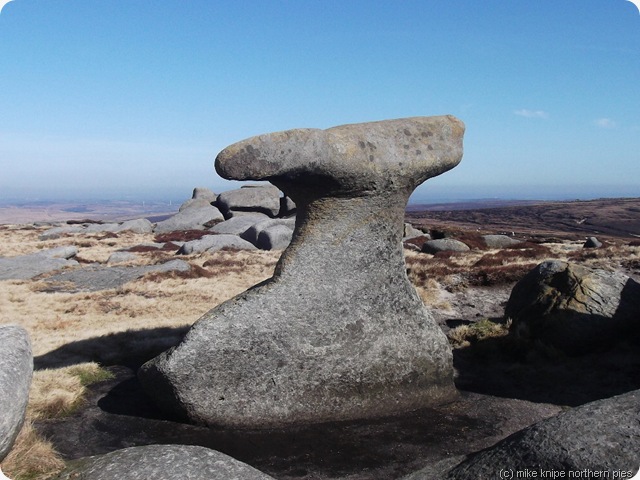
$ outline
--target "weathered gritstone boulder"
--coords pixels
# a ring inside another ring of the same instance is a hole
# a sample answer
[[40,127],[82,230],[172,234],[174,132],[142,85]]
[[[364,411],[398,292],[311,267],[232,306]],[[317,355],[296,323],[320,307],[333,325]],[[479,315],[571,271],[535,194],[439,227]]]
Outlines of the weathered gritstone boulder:
[[469,246],[462,242],[458,240],[450,238],[442,238],[444,239],[427,240],[423,245],[421,251],[424,253],[434,254],[440,252],[446,251],[457,252],[466,252],[470,250]]
[[550,260],[540,264],[515,285],[505,309],[505,316],[512,319],[512,330],[520,337],[556,348],[570,355],[579,355],[600,351],[640,331],[640,284],[620,273],[592,269],[558,260]]
[[243,239],[255,245],[260,248],[268,249],[270,248],[264,248],[259,245],[259,238],[262,232],[278,226],[283,226],[291,230],[292,233],[295,226],[295,218],[289,218],[285,219],[270,219],[257,223],[250,227],[240,235]]
[[0,257],[0,280],[13,279],[29,279],[44,273],[60,270],[67,267],[79,265],[77,261],[72,258],[79,252],[75,246],[65,246],[41,251],[31,254],[14,257]]
[[328,130],[293,130],[254,137],[226,148],[216,159],[216,168],[221,177],[240,180],[269,180],[296,201],[297,218],[294,236],[278,263],[273,277],[208,312],[193,326],[181,344],[145,364],[138,373],[143,386],[161,406],[203,424],[248,428],[265,428],[382,416],[439,404],[454,398],[452,356],[449,344],[407,279],[402,246],[404,208],[411,192],[423,181],[453,168],[461,160],[464,125],[452,116],[413,118],[336,127]]
[[33,369],[33,361],[30,342],[27,332],[21,327],[16,325],[1,325],[0,330],[0,458],[0,462],[5,458],[11,449],[24,421]]
[[213,222],[220,222],[224,220],[223,216],[217,208],[211,205],[206,200],[196,199],[194,203],[166,220],[157,223],[154,229],[154,233],[165,233],[180,230],[203,230],[208,228],[204,225]]
[[204,187],[195,187],[192,194],[192,199],[203,199],[212,202],[216,201],[218,195],[208,188]]
[[[429,468],[405,477],[406,480],[452,480],[518,478],[505,476],[505,472],[521,472],[530,471],[541,472],[555,472],[560,476],[564,471],[564,478],[597,478],[584,472],[599,472],[599,478],[630,478],[637,473],[640,466],[640,391],[634,391],[626,394],[587,404],[538,423],[508,437],[494,446],[475,454],[445,474]],[[623,477],[620,472],[630,472]]]
[[107,264],[111,265],[111,264],[131,262],[136,260],[140,257],[136,254],[131,252],[123,251],[116,251],[110,255],[107,261]]
[[403,235],[403,240],[419,237],[425,236],[425,233],[422,231],[417,229],[410,224],[405,222],[404,226]]
[[495,249],[504,248],[516,245],[523,243],[522,241],[505,235],[483,235],[482,238],[487,246],[487,247]]
[[274,225],[260,231],[257,240],[256,246],[261,249],[266,250],[278,250],[285,249],[290,244],[293,234],[293,229],[281,224],[282,225]]
[[70,462],[68,468],[54,478],[61,480],[83,479],[100,480],[254,480],[268,480],[273,478],[233,458],[219,452],[204,447],[183,445],[151,445],[142,447],[131,447],[103,455],[88,457]]
[[250,185],[237,189],[224,192],[219,195],[217,201],[217,206],[226,218],[232,217],[239,212],[259,212],[264,213],[271,217],[276,217],[280,210],[280,201],[281,193],[278,189],[271,185]]
[[255,212],[254,213],[241,216],[236,216],[222,222],[209,229],[212,233],[223,234],[241,235],[254,225],[270,218],[265,214]]
[[140,218],[123,222],[115,231],[117,233],[125,231],[129,231],[140,234],[149,233],[153,232],[153,224],[148,220],[144,218]]
[[218,235],[207,235],[197,240],[189,241],[184,243],[178,252],[180,254],[187,254],[200,253],[206,251],[216,251],[225,248],[231,248],[245,250],[253,250],[257,249],[254,245],[246,241],[235,235],[225,234]]

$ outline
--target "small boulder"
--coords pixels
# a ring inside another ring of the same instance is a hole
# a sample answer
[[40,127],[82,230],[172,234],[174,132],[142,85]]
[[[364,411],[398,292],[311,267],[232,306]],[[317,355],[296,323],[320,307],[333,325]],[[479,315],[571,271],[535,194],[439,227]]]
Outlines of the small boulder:
[[294,201],[288,196],[280,197],[280,210],[278,216],[279,218],[289,217],[295,215],[296,211],[296,205]]
[[64,235],[69,234],[80,233],[84,232],[84,227],[80,225],[64,225],[51,228],[42,233],[39,237],[40,240],[48,240],[60,238]]
[[579,355],[604,350],[640,330],[640,284],[619,272],[596,270],[558,260],[549,260],[538,265],[514,286],[505,309],[505,316],[512,319],[512,329],[518,337],[548,345],[570,355]]
[[286,219],[271,219],[260,222],[253,225],[240,235],[243,239],[257,246],[260,248],[258,244],[258,239],[262,231],[266,230],[278,225],[282,225],[292,230],[294,229],[295,225],[295,218],[290,218]]
[[497,249],[505,248],[523,243],[522,241],[505,235],[483,235],[482,238],[484,242],[488,248]]
[[77,248],[74,246],[67,246],[41,251],[36,253],[14,257],[0,257],[0,280],[13,279],[29,279],[39,275],[72,266],[77,266],[78,262],[72,259],[77,253]]
[[233,458],[219,452],[204,447],[189,445],[150,445],[139,447],[130,447],[103,455],[88,457],[70,462],[67,468],[55,478],[65,480],[84,478],[94,480],[177,480],[268,480],[273,478]]
[[421,250],[423,253],[434,254],[445,251],[458,252],[466,252],[470,250],[469,246],[462,242],[458,240],[451,238],[441,238],[443,239],[430,240],[426,241],[422,246]]
[[33,369],[33,361],[31,347],[27,332],[21,326],[13,325],[1,325],[0,331],[0,462],[4,459],[11,449],[24,421]]
[[124,251],[118,251],[111,254],[108,259],[106,264],[124,263],[128,262],[133,261],[139,258],[135,253]]
[[195,187],[192,194],[192,199],[203,199],[212,202],[216,201],[218,195],[208,188],[204,187]]
[[583,245],[583,248],[601,248],[603,245],[596,237],[592,236],[590,238],[589,236]]
[[115,233],[120,228],[120,224],[116,223],[93,223],[85,226],[84,230],[80,233],[99,233],[108,232]]
[[280,201],[281,193],[279,189],[271,185],[254,185],[252,186],[245,186],[239,189],[224,192],[219,195],[217,200],[217,204],[226,219],[232,217],[234,212],[245,211],[266,213],[269,217],[277,217],[280,210]]
[[246,215],[236,216],[219,223],[210,229],[211,233],[222,234],[241,235],[252,226],[256,224],[269,219],[269,217],[265,214],[255,212]]
[[405,222],[404,227],[403,236],[403,240],[424,236],[425,235],[422,231],[415,228],[410,224]]
[[218,209],[207,202],[203,200],[197,199],[194,204],[186,208],[164,221],[157,223],[154,229],[154,233],[164,233],[179,230],[202,230],[206,229],[205,224],[212,222],[220,222],[225,219]]
[[227,234],[221,234],[217,235],[207,235],[197,240],[190,241],[183,244],[177,254],[187,254],[200,253],[206,251],[216,251],[225,248],[231,248],[245,250],[254,250],[257,248],[252,244],[235,235]]
[[293,229],[284,224],[276,224],[262,230],[258,236],[256,246],[263,250],[282,250],[286,248],[291,241],[293,234]]
[[126,231],[130,231],[134,233],[140,234],[151,233],[153,230],[153,224],[148,220],[144,218],[129,220],[122,223],[115,231],[116,233]]

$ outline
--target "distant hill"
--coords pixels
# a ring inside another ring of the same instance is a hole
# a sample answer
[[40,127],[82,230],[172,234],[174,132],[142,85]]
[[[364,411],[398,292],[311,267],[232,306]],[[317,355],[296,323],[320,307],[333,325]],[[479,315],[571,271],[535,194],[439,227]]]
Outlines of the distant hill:
[[545,202],[507,201],[501,205],[499,200],[468,202],[458,204],[414,205],[407,209],[406,219],[412,223],[428,226],[452,227],[456,226],[464,228],[492,232],[513,232],[531,236],[542,235],[556,235],[574,237],[593,235],[620,237],[640,237],[640,198],[619,198],[617,199],[601,199],[585,201]]

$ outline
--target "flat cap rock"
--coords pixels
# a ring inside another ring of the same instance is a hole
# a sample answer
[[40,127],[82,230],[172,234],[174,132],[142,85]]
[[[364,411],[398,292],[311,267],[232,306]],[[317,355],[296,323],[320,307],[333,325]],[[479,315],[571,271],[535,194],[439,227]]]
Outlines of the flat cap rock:
[[[371,190],[413,189],[427,179],[440,174],[456,166],[462,155],[462,136],[464,132],[464,124],[452,116],[420,117],[338,126],[326,130],[314,129],[297,129],[257,136],[228,147],[219,154],[216,160],[216,169],[222,177],[239,180],[269,180],[278,187],[284,180],[301,184],[305,186],[319,184],[325,195],[332,191],[351,192],[362,195]],[[290,195],[297,206],[298,202],[294,195]]]
[[270,480],[274,479],[250,466],[214,450],[198,446],[176,445],[151,445],[142,447],[131,447],[103,455],[88,457],[71,462],[68,468],[55,478],[62,480],[87,479],[96,480],[241,480]]
[[33,360],[30,341],[27,333],[22,327],[15,325],[1,325],[0,331],[0,462],[5,458],[11,449],[24,421],[33,369]]
[[404,119],[337,127],[327,130],[293,130],[254,137],[224,149],[216,159],[216,169],[224,178],[268,180],[293,199],[298,210],[292,240],[278,262],[273,277],[209,311],[192,327],[181,344],[145,364],[138,372],[142,384],[159,405],[197,423],[242,428],[265,428],[379,417],[444,403],[455,398],[451,348],[406,276],[402,242],[405,206],[413,189],[424,180],[453,168],[462,158],[463,123],[450,116]]

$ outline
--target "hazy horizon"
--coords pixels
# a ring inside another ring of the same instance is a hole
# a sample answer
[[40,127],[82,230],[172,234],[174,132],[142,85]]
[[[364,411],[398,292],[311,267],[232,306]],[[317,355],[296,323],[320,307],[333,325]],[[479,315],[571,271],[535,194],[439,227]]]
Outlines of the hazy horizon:
[[560,198],[640,195],[640,12],[628,0],[450,0],[279,1],[131,0],[13,0],[0,11],[0,198],[120,198],[180,200],[196,185],[219,191],[234,187],[213,172],[214,157],[226,146],[254,135],[295,128],[328,128],[337,125],[406,117],[453,114],[466,124],[462,164],[422,186],[413,198]]
[[[640,198],[640,192],[636,186],[623,187],[617,186],[524,186],[487,186],[480,188],[471,188],[460,186],[431,186],[429,180],[415,191],[408,204],[448,203],[493,200],[516,201],[537,201],[590,200],[602,198]],[[178,206],[183,202],[191,198],[192,190],[171,189],[166,191],[154,190],[134,193],[130,191],[114,192],[95,192],[80,194],[76,192],[41,193],[37,195],[27,194],[0,192],[0,205],[62,203],[98,203],[102,202],[157,203]],[[228,188],[214,190],[218,193],[240,187],[244,184],[254,184],[259,182],[229,182]],[[194,187],[202,187],[207,185],[194,185]]]

